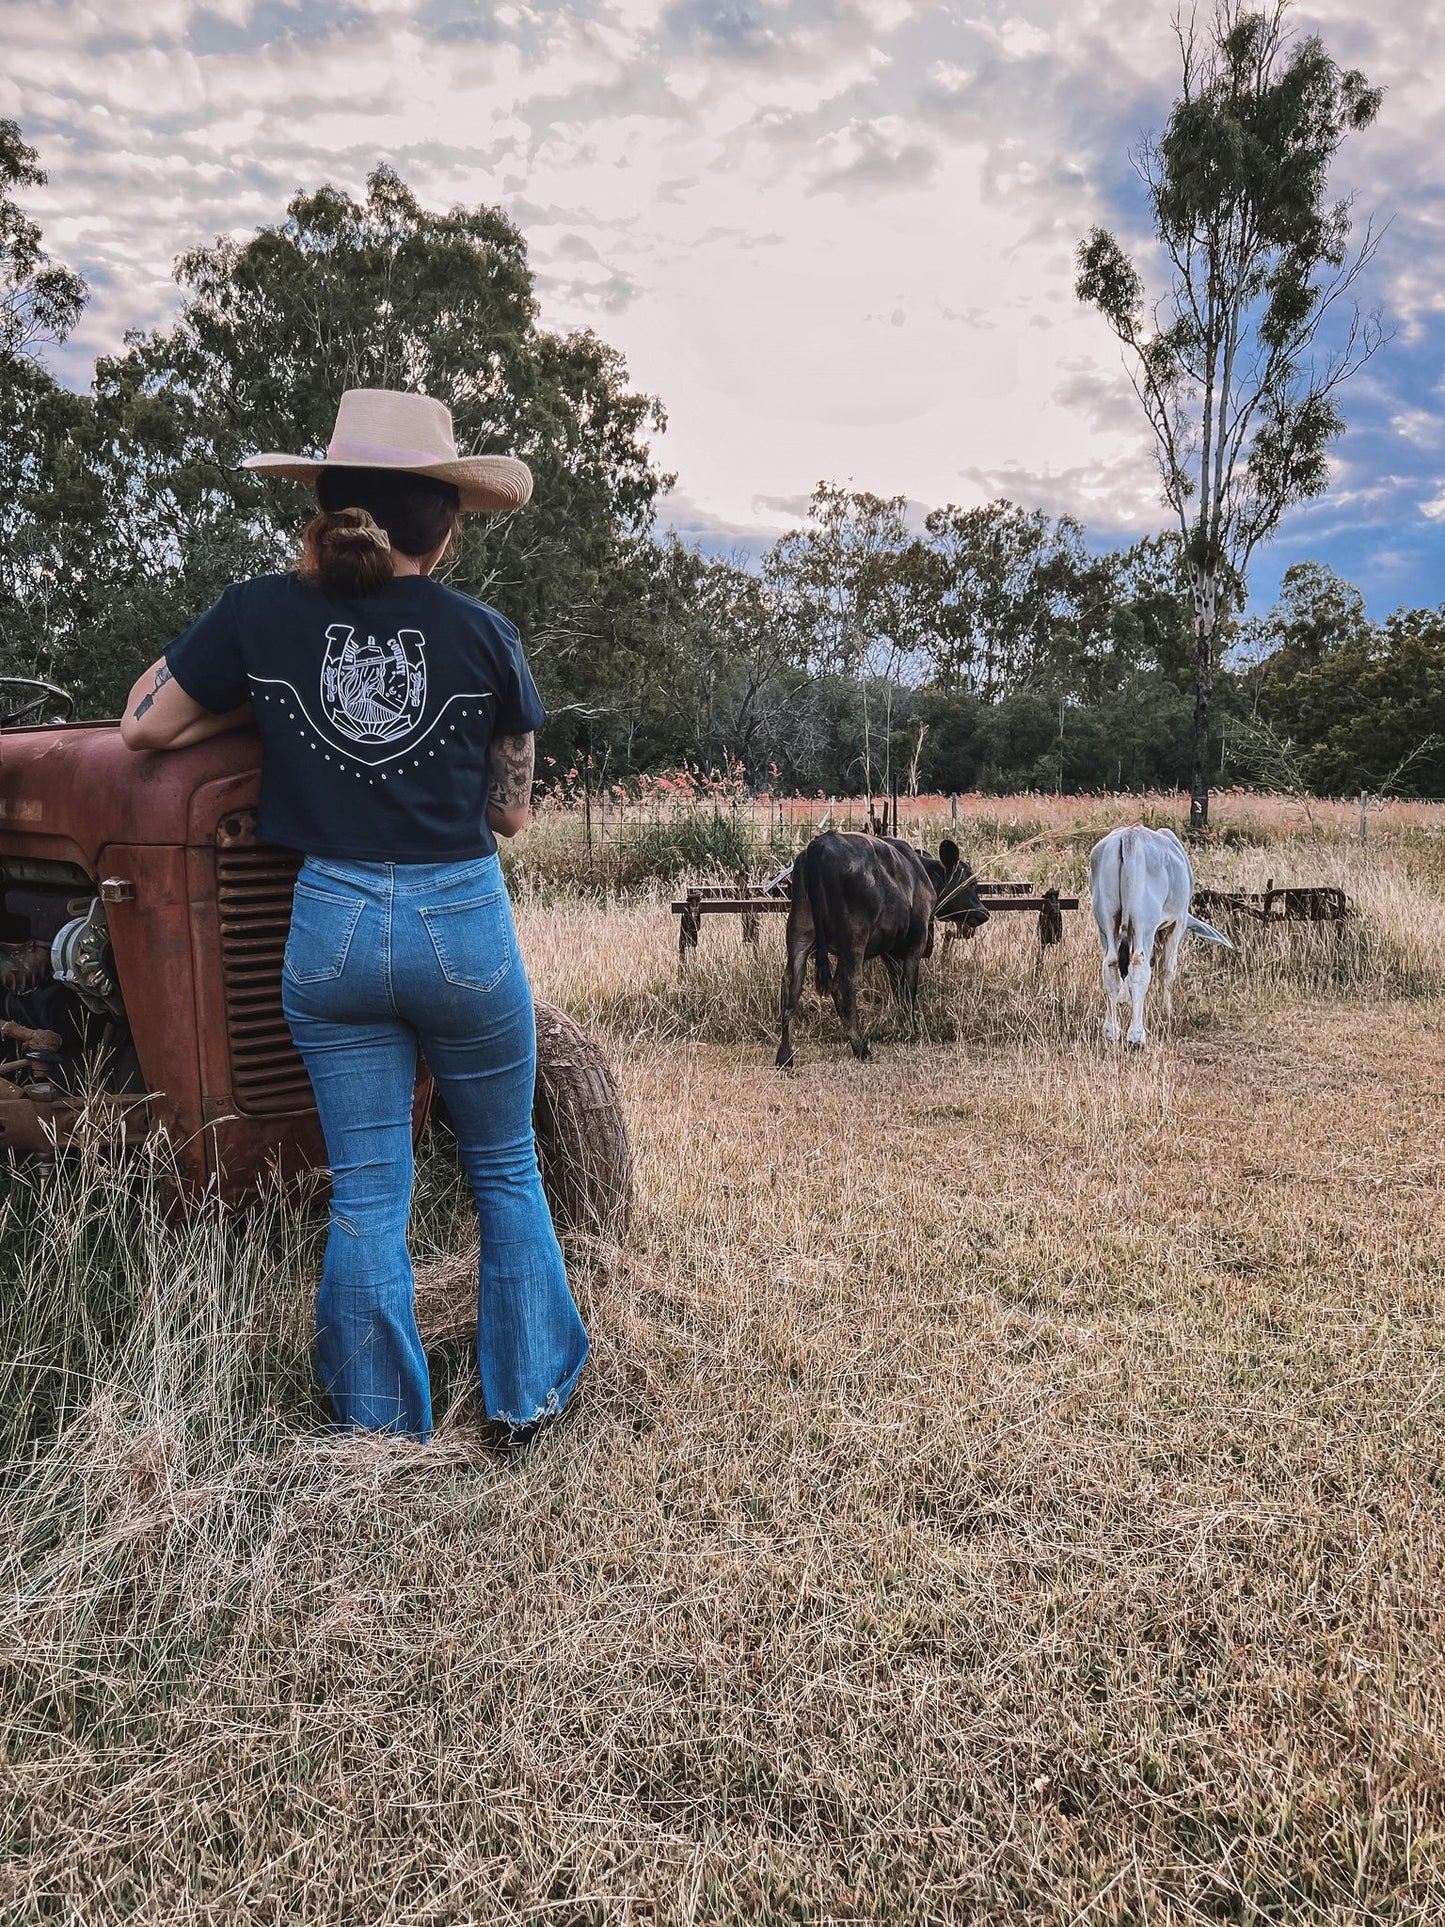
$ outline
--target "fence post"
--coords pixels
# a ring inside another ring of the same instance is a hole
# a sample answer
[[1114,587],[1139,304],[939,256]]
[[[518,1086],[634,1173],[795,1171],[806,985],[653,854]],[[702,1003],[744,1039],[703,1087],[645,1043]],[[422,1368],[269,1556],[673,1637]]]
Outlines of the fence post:
[[588,872],[590,881],[594,873],[592,815],[590,785],[590,766],[591,756],[589,731],[587,743],[582,762],[582,771],[584,791],[584,822]]
[[1362,790],[1360,794],[1360,838],[1362,845],[1366,845],[1368,840],[1368,791]]
[[699,906],[701,899],[699,891],[695,888],[687,890],[684,910],[681,914],[679,926],[678,961],[679,977],[683,973],[687,960],[688,951],[697,948],[700,934],[701,918]]
[[1043,892],[1038,922],[1038,934],[1040,946],[1045,947],[1062,943],[1064,934],[1062,909],[1060,902],[1060,893],[1056,887]]
[[958,819],[958,793],[951,793],[950,800],[950,809],[951,825],[956,828]]
[[[759,944],[760,932],[759,919],[757,915],[746,911],[742,918],[741,940],[744,945],[756,948]],[[748,870],[738,872],[736,879],[736,887],[739,895],[745,899],[751,897],[752,887]]]

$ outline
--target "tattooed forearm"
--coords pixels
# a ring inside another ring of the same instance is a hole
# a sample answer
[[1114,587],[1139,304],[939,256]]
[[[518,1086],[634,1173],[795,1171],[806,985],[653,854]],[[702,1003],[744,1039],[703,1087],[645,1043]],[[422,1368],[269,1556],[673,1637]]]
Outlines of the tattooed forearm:
[[531,802],[535,754],[535,738],[532,732],[521,735],[497,737],[491,743],[488,791],[488,802],[500,809],[511,810],[526,808]]
[[165,684],[172,679],[172,673],[166,663],[163,661],[157,665],[152,689],[143,696],[133,713],[136,721],[141,720],[154,704],[156,695]]

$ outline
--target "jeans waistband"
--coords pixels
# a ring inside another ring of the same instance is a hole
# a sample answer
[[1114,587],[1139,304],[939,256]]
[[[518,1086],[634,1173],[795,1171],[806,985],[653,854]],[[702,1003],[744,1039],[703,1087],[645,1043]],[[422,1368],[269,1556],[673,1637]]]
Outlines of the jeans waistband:
[[491,855],[446,863],[367,862],[305,856],[302,869],[368,891],[394,895],[434,894],[464,882],[500,890],[503,886],[499,856]]

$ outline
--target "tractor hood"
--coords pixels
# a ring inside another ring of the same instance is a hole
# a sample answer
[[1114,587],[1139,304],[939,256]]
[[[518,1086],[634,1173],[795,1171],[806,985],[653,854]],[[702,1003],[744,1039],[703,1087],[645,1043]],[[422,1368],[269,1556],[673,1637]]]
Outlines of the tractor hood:
[[133,752],[123,744],[117,722],[51,724],[0,730],[0,844],[15,856],[60,857],[96,872],[102,850],[109,846],[214,844],[218,815],[256,806],[261,751],[255,730],[241,729],[179,751]]

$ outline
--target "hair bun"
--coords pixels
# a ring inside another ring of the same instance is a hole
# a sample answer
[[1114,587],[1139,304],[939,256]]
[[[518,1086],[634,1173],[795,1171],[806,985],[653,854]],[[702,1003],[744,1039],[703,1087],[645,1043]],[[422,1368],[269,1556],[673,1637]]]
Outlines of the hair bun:
[[333,510],[323,510],[308,526],[303,539],[303,576],[343,594],[374,594],[395,577],[390,533],[363,507],[349,506]]
[[324,544],[348,547],[370,544],[388,553],[391,548],[390,536],[365,509],[350,508],[344,510],[327,512],[321,538]]
[[326,531],[323,540],[332,545],[351,546],[370,544],[389,551],[391,544],[384,530],[377,529],[371,530],[351,528]]

